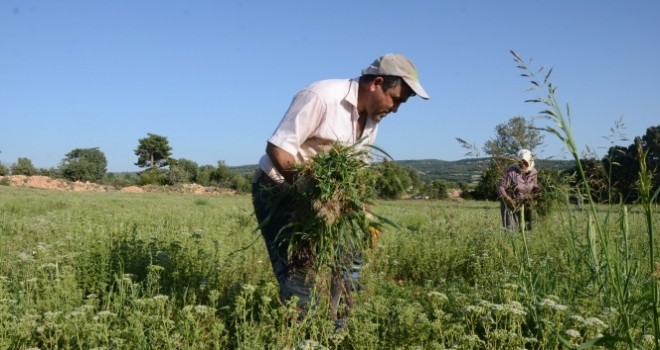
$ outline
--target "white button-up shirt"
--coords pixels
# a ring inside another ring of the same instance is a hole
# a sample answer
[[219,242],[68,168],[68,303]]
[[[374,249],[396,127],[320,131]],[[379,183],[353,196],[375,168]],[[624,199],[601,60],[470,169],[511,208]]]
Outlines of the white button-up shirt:
[[[362,144],[374,144],[379,124],[368,118],[360,139],[358,139],[358,112],[357,108],[358,90],[358,79],[335,79],[316,82],[297,93],[280,123],[268,142],[294,155],[296,162],[303,162],[320,152],[329,150],[335,142],[339,142],[351,145],[361,140]],[[260,168],[274,180],[281,182],[285,180],[276,169],[268,155],[263,155],[259,162]]]

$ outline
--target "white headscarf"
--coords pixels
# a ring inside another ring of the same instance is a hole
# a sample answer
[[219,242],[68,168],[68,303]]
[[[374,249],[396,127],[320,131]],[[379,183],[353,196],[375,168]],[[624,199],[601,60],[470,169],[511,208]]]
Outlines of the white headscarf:
[[525,172],[527,172],[531,171],[534,167],[535,163],[534,164],[534,159],[531,151],[527,149],[523,149],[519,150],[517,155],[518,159],[523,160],[525,160],[529,165]]

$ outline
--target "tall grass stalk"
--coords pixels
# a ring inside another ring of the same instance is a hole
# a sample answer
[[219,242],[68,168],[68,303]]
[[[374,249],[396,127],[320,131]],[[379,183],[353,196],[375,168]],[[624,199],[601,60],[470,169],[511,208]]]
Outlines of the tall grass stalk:
[[[582,181],[582,191],[589,207],[586,220],[587,224],[586,231],[589,251],[593,273],[606,293],[602,293],[601,302],[606,308],[613,299],[618,307],[621,326],[625,335],[625,341],[630,349],[638,346],[633,339],[633,327],[630,321],[633,311],[639,302],[632,298],[626,287],[626,282],[630,277],[630,271],[626,262],[630,253],[626,250],[617,255],[619,251],[614,240],[610,235],[610,229],[598,220],[595,200],[592,195],[587,176],[582,164],[570,124],[570,107],[566,105],[565,112],[556,99],[556,88],[550,81],[552,69],[545,72],[543,66],[537,71],[532,70],[531,63],[527,63],[515,52],[511,51],[518,68],[522,71],[521,76],[529,78],[532,85],[529,91],[541,88],[547,88],[547,95],[527,100],[526,102],[545,104],[545,108],[540,113],[540,117],[549,121],[555,125],[538,128],[561,140],[575,161],[578,176]],[[657,325],[657,284],[653,282],[654,331],[657,340],[659,335]],[[597,344],[618,341],[616,335],[593,340],[593,344]],[[622,215],[621,220],[626,225],[627,215]],[[542,79],[537,79],[537,74],[544,74]],[[651,217],[647,216],[647,221],[651,222]],[[624,233],[624,241],[628,241]],[[650,243],[650,250],[654,245]]]
[[660,345],[659,341],[660,335],[660,320],[659,316],[660,294],[658,285],[660,282],[660,264],[655,262],[654,252],[653,217],[653,210],[652,205],[656,200],[660,189],[660,185],[653,195],[651,195],[653,174],[647,168],[647,164],[646,160],[648,151],[643,150],[640,140],[636,138],[636,145],[639,157],[640,170],[639,173],[639,183],[640,201],[645,215],[646,221],[649,244],[649,259],[651,275],[650,282],[650,290],[652,302],[653,326],[655,337],[655,345],[656,349],[660,349]]

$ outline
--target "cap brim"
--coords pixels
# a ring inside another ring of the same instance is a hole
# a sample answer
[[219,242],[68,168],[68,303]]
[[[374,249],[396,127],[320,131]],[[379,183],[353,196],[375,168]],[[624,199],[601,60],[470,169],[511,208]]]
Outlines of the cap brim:
[[414,79],[406,77],[402,77],[404,80],[415,93],[417,95],[423,99],[427,100],[430,98],[426,92],[417,79]]

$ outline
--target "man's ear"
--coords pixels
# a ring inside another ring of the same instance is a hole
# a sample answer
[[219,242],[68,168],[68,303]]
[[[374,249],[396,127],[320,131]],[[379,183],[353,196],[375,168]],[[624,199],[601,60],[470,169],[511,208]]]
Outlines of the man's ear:
[[379,76],[372,80],[372,81],[370,85],[370,91],[372,92],[376,91],[377,88],[381,88],[382,90],[382,85],[384,81],[383,77]]

